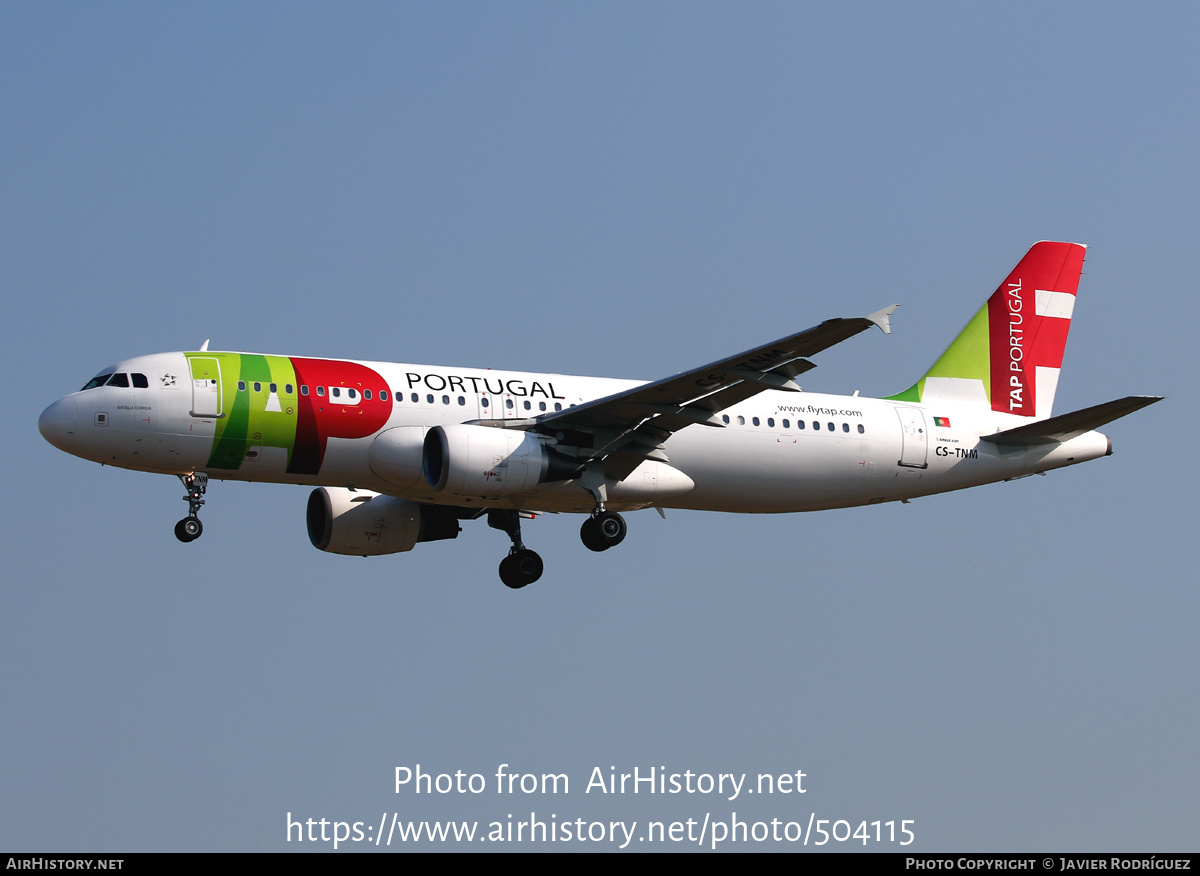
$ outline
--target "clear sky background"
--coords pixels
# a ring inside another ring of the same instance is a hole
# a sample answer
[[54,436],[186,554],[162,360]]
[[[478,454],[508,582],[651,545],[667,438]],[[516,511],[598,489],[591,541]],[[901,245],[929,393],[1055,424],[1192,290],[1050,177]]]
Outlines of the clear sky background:
[[[385,811],[416,819],[650,819],[915,820],[915,850],[1195,850],[1200,829],[1195,447],[1200,9],[1193,4],[215,4],[8,4],[0,5],[0,279],[4,291],[5,461],[0,470],[0,739],[0,847],[9,850],[286,850],[286,816],[377,823]],[[635,512],[621,548],[593,555],[578,542],[579,517],[541,517],[524,528],[548,569],[538,584],[510,593],[495,575],[508,540],[476,521],[456,539],[372,560],[323,555],[306,541],[303,487],[213,483],[201,541],[185,547],[171,533],[185,506],[175,479],[100,467],[54,450],[35,430],[39,411],[121,357],[211,344],[216,349],[658,378],[820,322],[901,302],[890,337],[872,330],[820,356],[806,389],[883,396],[911,385],[1036,239],[1076,240],[1090,245],[1057,401],[1060,413],[1129,394],[1165,394],[1169,400],[1108,427],[1115,456],[1039,477],[901,504],[787,517]],[[594,766],[704,772],[806,772],[803,797],[603,796],[583,791]],[[571,792],[558,798],[393,794],[395,766],[491,774],[504,762],[514,771],[567,773]]]

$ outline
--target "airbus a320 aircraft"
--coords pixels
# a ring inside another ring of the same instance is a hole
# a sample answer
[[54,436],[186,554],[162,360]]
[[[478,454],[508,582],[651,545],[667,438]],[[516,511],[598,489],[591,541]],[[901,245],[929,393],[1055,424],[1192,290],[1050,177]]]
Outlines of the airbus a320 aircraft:
[[798,512],[899,501],[1038,473],[1111,454],[1111,441],[1094,429],[1161,399],[1135,395],[1055,417],[1051,411],[1085,253],[1084,245],[1042,241],[1034,245],[925,375],[897,395],[877,399],[804,393],[795,378],[815,366],[808,358],[875,325],[887,332],[894,305],[865,317],[834,319],[749,351],[654,382],[209,351],[167,353],[127,359],[108,368],[42,412],[38,430],[56,448],[102,464],[179,476],[190,511],[174,528],[179,540],[190,543],[203,532],[198,516],[210,478],[310,485],[306,524],[312,545],[323,551],[364,556],[409,551],[419,542],[456,538],[462,521],[484,517],[513,542],[499,575],[508,587],[521,588],[542,576],[542,559],[522,543],[521,520],[540,512],[583,512],[582,542],[594,552],[617,546],[627,534],[621,511],[654,507],[753,513]]

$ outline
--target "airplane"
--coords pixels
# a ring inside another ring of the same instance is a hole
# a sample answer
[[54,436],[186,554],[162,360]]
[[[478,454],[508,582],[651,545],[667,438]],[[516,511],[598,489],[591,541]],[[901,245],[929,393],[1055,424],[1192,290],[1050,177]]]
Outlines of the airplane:
[[81,389],[49,405],[38,419],[44,439],[68,453],[105,465],[177,476],[185,486],[189,512],[174,528],[180,542],[192,542],[204,531],[198,516],[210,478],[312,485],[305,513],[309,540],[320,551],[367,556],[406,552],[422,542],[456,538],[462,521],[484,518],[512,541],[498,571],[504,584],[517,590],[539,579],[544,562],[522,542],[521,521],[539,513],[582,512],[581,541],[592,551],[609,550],[626,538],[625,510],[674,508],[747,513],[800,512],[898,501],[1041,473],[1112,454],[1112,441],[1094,429],[1162,399],[1157,396],[1130,396],[1054,417],[1051,412],[1086,249],[1082,244],[1042,241],[1032,247],[930,369],[907,390],[879,399],[806,393],[795,379],[815,366],[809,357],[875,326],[888,333],[895,304],[864,317],[834,319],[725,359],[652,382],[534,373],[212,351],[208,349],[134,357],[103,369]]

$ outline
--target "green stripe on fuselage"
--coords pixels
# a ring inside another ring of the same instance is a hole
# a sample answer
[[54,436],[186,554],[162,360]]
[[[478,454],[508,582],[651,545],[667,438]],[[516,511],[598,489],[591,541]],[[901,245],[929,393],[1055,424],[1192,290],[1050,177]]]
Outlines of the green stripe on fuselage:
[[[222,383],[223,416],[217,419],[214,440],[207,467],[231,470],[239,470],[250,447],[278,447],[286,449],[289,462],[293,450],[296,430],[297,383],[293,366],[286,357],[230,353],[188,353],[188,358],[198,356],[219,359]],[[269,387],[274,382],[277,391],[272,395]],[[256,383],[261,387],[258,391],[253,390]],[[239,380],[245,388],[239,390]]]

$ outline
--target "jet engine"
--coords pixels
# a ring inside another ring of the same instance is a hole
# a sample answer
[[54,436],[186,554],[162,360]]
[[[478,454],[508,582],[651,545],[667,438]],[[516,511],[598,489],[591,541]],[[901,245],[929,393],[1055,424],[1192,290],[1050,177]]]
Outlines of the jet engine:
[[433,427],[425,437],[423,448],[424,477],[431,488],[458,496],[485,497],[517,494],[532,490],[540,483],[566,480],[574,477],[580,466],[578,461],[552,450],[542,443],[534,433],[493,427],[453,424]]
[[346,555],[370,556],[409,551],[419,542],[456,538],[460,530],[457,517],[452,509],[420,504],[367,491],[354,491],[343,488],[317,488],[310,495],[306,513],[308,534],[313,546],[323,551]]
[[423,479],[423,443],[429,429],[425,426],[400,426],[382,432],[372,442],[368,450],[368,463],[373,473],[404,491],[417,486]]

